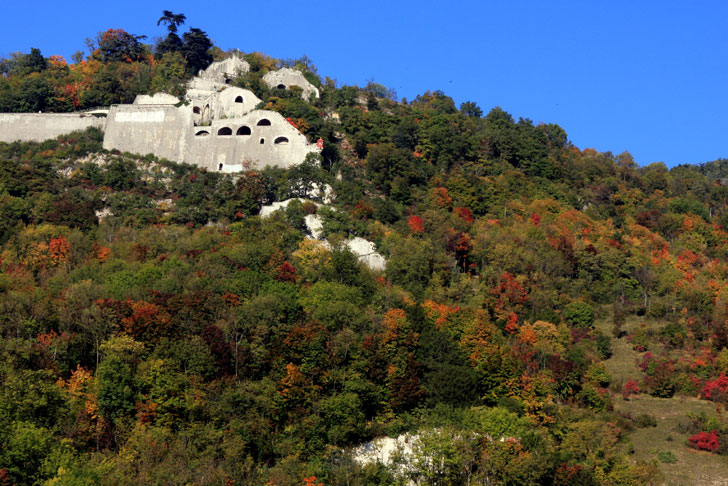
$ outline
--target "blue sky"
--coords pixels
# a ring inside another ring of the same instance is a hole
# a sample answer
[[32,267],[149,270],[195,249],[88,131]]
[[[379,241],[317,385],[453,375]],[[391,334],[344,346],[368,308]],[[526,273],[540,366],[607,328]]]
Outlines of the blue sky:
[[355,2],[320,0],[310,2],[283,0],[223,2],[181,2],[137,1],[89,3],[70,0],[62,3],[44,1],[6,3],[0,22],[0,56],[38,46],[44,55],[60,54],[69,59],[75,51],[85,50],[84,39],[108,28],[121,28],[138,35],[147,35],[150,42],[167,31],[155,24],[164,8],[188,16],[186,27],[203,28],[219,47],[263,52],[273,57],[292,58],[308,55],[321,73],[342,83],[365,85],[370,79],[394,89],[400,97],[411,99],[427,90],[442,90],[457,102],[476,101],[485,112],[498,105],[514,116],[562,125],[575,145],[616,153],[629,151],[641,166],[660,160],[671,166],[681,163],[699,163],[728,155],[728,1],[557,1],[381,1]]

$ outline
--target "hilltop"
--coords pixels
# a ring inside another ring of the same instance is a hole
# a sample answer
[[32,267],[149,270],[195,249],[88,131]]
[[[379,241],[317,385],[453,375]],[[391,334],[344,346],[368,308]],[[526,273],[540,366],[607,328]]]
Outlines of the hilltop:
[[[728,197],[724,159],[701,165],[637,167],[629,153],[616,155],[573,146],[564,127],[515,118],[497,106],[486,112],[471,101],[458,106],[444,92],[430,92],[402,101],[383,85],[343,86],[320,76],[309,59],[276,60],[259,53],[221,52],[196,28],[178,37],[179,16],[164,12],[174,30],[155,47],[121,30],[100,34],[96,50],[71,64],[35,51],[2,61],[0,112],[90,110],[165,92],[179,100],[192,99],[190,80],[215,62],[250,67],[218,79],[220,93],[249,90],[259,101],[253,109],[274,111],[312,144],[321,139],[324,145],[317,157],[283,167],[263,164],[229,172],[137,151],[104,150],[105,133],[95,126],[47,140],[0,144],[0,484],[270,484],[492,484],[621,485],[710,483],[724,478],[728,436],[724,407],[728,401]],[[361,462],[361,446],[387,436],[408,443],[390,462]],[[387,263],[383,270],[367,267],[344,242],[358,237],[371,241]],[[270,74],[291,68],[319,92],[306,97]],[[284,201],[287,207],[261,216],[261,208]]]

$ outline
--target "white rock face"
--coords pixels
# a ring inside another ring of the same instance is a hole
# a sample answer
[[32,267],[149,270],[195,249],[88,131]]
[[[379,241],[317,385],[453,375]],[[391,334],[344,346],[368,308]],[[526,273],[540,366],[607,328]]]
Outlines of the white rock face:
[[313,214],[311,215],[306,215],[305,220],[307,227],[314,239],[322,239],[323,227],[322,218],[318,215]]
[[393,454],[399,451],[406,456],[412,455],[412,449],[411,442],[417,437],[410,434],[401,434],[396,438],[384,437],[375,439],[365,443],[354,449],[353,453],[353,457],[356,462],[363,465],[375,463],[380,463],[386,465],[391,465],[393,461]]
[[262,206],[259,214],[261,218],[265,218],[270,216],[274,212],[280,209],[286,208],[290,202],[296,200],[300,200],[297,198],[290,199],[278,202],[274,202],[271,204]]
[[382,271],[386,269],[386,261],[382,255],[376,252],[376,248],[374,243],[360,237],[356,237],[345,242],[349,249],[365,264],[370,268],[374,270]]
[[[344,241],[344,243],[352,253],[358,257],[359,261],[376,271],[384,271],[386,268],[386,259],[376,251],[376,247],[374,243],[358,236]],[[307,228],[313,239],[322,240],[323,224],[320,215],[305,215],[305,221]],[[303,199],[293,198],[284,201],[276,202],[262,207],[259,214],[261,218],[269,217],[272,213],[280,209],[286,208],[292,200],[304,201]],[[324,241],[323,242],[327,248],[331,248],[328,242]],[[322,207],[322,205],[315,203],[318,207]]]

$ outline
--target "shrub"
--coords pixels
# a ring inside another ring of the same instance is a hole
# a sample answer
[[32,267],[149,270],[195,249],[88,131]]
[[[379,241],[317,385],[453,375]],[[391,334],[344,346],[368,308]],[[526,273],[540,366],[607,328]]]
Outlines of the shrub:
[[656,427],[657,423],[656,419],[653,415],[649,414],[640,414],[635,420],[637,427],[641,428]]
[[675,455],[670,451],[659,451],[657,454],[658,460],[663,463],[671,464],[677,462],[677,459]]
[[700,450],[704,450],[712,452],[716,452],[720,447],[718,435],[717,431],[707,432],[703,431],[690,437],[689,442],[690,447]]
[[628,380],[623,386],[622,391],[622,395],[623,399],[627,400],[631,395],[639,394],[641,390],[637,381],[638,380]]
[[588,304],[581,302],[573,302],[564,307],[564,319],[570,324],[578,328],[587,329],[592,327],[595,319],[595,313],[593,308]]

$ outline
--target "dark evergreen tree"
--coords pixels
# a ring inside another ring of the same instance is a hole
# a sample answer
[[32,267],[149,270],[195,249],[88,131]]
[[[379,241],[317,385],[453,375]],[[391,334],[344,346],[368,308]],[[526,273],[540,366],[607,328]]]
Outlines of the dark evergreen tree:
[[211,64],[213,60],[211,53],[209,51],[213,45],[210,39],[205,32],[197,28],[192,28],[183,35],[183,47],[182,51],[189,68],[194,73],[205,68]]

